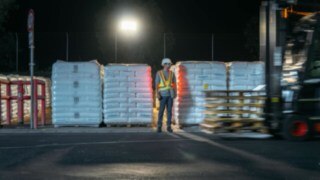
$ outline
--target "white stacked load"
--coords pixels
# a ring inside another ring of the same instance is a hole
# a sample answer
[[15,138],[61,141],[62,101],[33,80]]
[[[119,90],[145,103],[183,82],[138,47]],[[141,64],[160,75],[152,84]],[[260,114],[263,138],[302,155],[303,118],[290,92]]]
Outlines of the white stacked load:
[[[22,81],[24,85],[23,86],[23,92],[24,90],[23,96],[30,96],[31,94],[30,78],[29,76],[11,75],[6,76],[2,75],[0,75],[0,79],[9,81],[10,83],[10,95],[16,97],[18,96],[18,87],[17,83],[13,83],[17,81]],[[46,103],[46,107],[50,107],[51,105],[51,94],[50,90],[51,84],[50,79],[42,77],[34,77],[34,79],[41,80],[45,82]],[[11,108],[11,120],[12,122],[16,122],[18,117],[18,106],[17,101],[16,99],[12,99],[10,100]],[[28,118],[30,116],[31,102],[30,100],[24,100],[23,103],[24,114],[24,119]],[[5,121],[7,118],[6,119],[7,110],[6,101],[2,99],[1,104],[1,114],[2,118],[1,119]],[[4,95],[8,95],[6,92],[6,87],[3,83],[1,86],[1,94]],[[42,87],[38,86],[38,94],[41,95],[41,88]],[[41,106],[40,102],[38,102],[38,109],[40,110]]]
[[176,63],[175,73],[177,81],[177,97],[174,104],[174,116],[177,124],[198,124],[202,122],[205,116],[204,111],[205,100],[203,90],[227,90],[227,73],[225,64],[222,62],[193,61],[184,61]]
[[303,67],[307,58],[306,57],[306,52],[303,50],[296,54],[293,54],[291,50],[287,50],[285,53],[285,59],[283,64],[282,71],[281,85],[284,86],[293,86],[298,85],[299,79],[299,72],[303,70]]
[[74,125],[87,126],[98,126],[102,120],[102,91],[100,66],[97,61],[81,62],[70,62],[58,61],[53,65],[52,72],[52,96],[53,104],[52,102],[53,114],[53,123],[56,127],[69,125],[76,126]]
[[[1,114],[1,119],[0,124],[4,124],[7,118],[6,119],[7,111],[6,104],[6,100],[2,99],[1,102],[1,112],[0,116]],[[6,85],[4,84],[0,84],[0,93],[2,94],[0,94],[3,98],[6,94]],[[0,73],[0,81],[4,82],[4,83],[8,81],[7,77],[5,75],[1,75]]]
[[153,115],[153,96],[152,85],[151,70],[150,66],[143,64],[110,64],[105,66],[104,83],[104,91],[103,102],[104,106],[103,110],[104,114],[104,122],[107,124],[151,124]]
[[262,62],[232,62],[231,64],[230,62],[229,77],[229,90],[252,90],[258,86],[261,85],[265,84],[265,70],[264,63]]

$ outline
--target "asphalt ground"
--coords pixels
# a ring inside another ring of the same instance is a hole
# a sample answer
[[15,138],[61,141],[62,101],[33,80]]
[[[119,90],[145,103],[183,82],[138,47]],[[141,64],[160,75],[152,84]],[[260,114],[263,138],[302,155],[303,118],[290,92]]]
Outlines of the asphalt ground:
[[91,128],[49,128],[36,130],[18,129],[0,129],[0,179],[112,179],[269,179],[320,179],[320,145],[319,140],[315,140],[303,142],[293,142],[254,135],[239,138],[235,136],[207,134],[196,128],[180,130],[175,129],[175,133],[157,133],[152,129],[146,128]]

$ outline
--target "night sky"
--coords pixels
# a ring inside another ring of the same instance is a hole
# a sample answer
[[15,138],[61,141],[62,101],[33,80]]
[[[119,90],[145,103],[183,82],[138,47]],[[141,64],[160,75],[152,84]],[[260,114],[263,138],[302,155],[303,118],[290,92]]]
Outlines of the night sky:
[[[201,0],[155,0],[162,12],[162,17],[165,24],[165,30],[177,33],[242,33],[244,26],[248,21],[251,18],[259,15],[260,0],[233,0],[223,1]],[[93,23],[96,17],[96,14],[105,3],[107,1],[101,0],[49,0],[45,1],[41,0],[18,0],[19,10],[16,17],[18,21],[12,24],[10,28],[13,31],[25,32],[25,25],[23,21],[29,9],[34,9],[36,16],[37,25],[36,30],[40,32],[92,32]]]
[[[252,59],[244,45],[245,41],[244,31],[246,26],[255,18],[257,19],[259,15],[260,0],[228,0],[224,1],[220,0],[215,1],[211,0],[155,0],[156,3],[160,10],[163,23],[161,25],[161,33],[173,33],[175,38],[175,44],[173,48],[167,55],[175,61],[182,60],[211,60],[211,34],[214,34],[214,59],[223,61],[242,60],[252,61],[257,59]],[[99,50],[96,40],[96,33],[105,33],[105,28],[96,29],[97,16],[106,5],[106,1],[98,0],[17,0],[18,9],[11,12],[7,26],[8,32],[18,32],[21,40],[19,53],[21,58],[28,59],[28,51],[26,31],[27,15],[29,9],[32,8],[35,12],[35,53],[36,63],[40,69],[45,69],[58,59],[66,59],[65,46],[66,32],[69,32],[69,60],[80,61],[92,59],[97,59],[103,64],[112,62],[113,54],[104,55]],[[109,50],[113,48],[113,40],[111,37]]]

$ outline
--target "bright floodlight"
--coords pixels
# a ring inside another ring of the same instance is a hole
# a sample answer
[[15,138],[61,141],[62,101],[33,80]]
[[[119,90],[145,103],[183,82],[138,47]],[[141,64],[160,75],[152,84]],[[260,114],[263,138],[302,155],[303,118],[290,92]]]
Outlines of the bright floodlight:
[[122,20],[120,23],[120,29],[123,31],[133,31],[133,32],[137,31],[138,27],[138,25],[136,21],[134,20]]

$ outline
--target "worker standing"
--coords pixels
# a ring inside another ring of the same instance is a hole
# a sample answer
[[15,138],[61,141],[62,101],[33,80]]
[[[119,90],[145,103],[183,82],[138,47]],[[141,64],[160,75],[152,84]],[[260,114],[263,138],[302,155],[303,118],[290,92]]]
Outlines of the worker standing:
[[164,58],[162,61],[161,65],[163,66],[163,69],[157,72],[155,80],[155,84],[157,96],[160,102],[160,107],[158,115],[157,133],[158,132],[162,132],[162,126],[163,116],[165,108],[166,108],[167,112],[167,131],[169,132],[173,132],[171,127],[172,111],[173,101],[176,96],[176,79],[174,73],[169,69],[172,64],[171,60],[168,58]]

